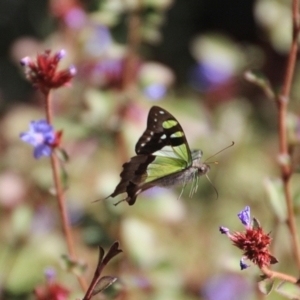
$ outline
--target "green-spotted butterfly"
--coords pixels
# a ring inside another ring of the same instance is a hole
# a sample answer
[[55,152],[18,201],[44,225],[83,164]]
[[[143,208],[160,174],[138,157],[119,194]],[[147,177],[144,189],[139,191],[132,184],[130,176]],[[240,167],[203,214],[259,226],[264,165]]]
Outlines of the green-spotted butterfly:
[[[127,193],[127,197],[116,204],[123,201],[127,201],[129,205],[133,205],[138,195],[142,192],[156,186],[165,187],[169,187],[178,184],[185,184],[192,181],[195,182],[198,176],[205,175],[210,169],[209,165],[200,162],[202,155],[202,150],[191,151],[188,144],[183,130],[180,124],[171,114],[161,107],[153,106],[149,112],[147,123],[147,128],[136,144],[135,151],[137,155],[132,157],[129,162],[126,162],[123,166],[123,170],[120,175],[121,179],[113,193],[106,198],[113,197],[123,193]],[[193,190],[197,189],[197,183]]]

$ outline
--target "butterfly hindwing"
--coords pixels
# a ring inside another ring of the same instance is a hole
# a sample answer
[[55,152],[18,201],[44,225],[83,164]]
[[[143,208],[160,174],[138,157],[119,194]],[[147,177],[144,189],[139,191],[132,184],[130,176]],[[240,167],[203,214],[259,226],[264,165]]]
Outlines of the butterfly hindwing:
[[155,158],[154,156],[139,155],[131,158],[130,161],[123,164],[123,170],[120,175],[121,179],[115,190],[111,195],[107,197],[114,197],[118,195],[123,193],[127,193],[127,197],[125,200],[131,205],[133,205],[137,196],[142,190],[138,193],[140,184],[146,181],[147,175],[146,171],[148,166]]

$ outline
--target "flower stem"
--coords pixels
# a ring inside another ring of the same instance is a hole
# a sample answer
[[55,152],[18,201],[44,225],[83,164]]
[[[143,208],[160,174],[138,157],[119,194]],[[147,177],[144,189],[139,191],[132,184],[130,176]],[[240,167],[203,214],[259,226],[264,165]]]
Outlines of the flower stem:
[[[65,198],[63,189],[59,174],[59,163],[58,158],[53,151],[51,157],[51,163],[53,175],[53,178],[55,186],[56,194],[58,202],[61,219],[63,230],[64,235],[66,239],[68,251],[69,258],[73,261],[77,261],[74,245],[73,238],[72,239],[71,229],[69,225],[69,220],[65,203]],[[46,95],[46,112],[47,122],[52,125],[51,95],[50,91]],[[75,274],[84,292],[87,288],[87,284],[82,276]]]
[[[279,138],[280,156],[284,158],[289,157],[289,153],[287,137],[286,119],[287,113],[287,107],[289,100],[292,82],[294,74],[297,55],[298,47],[299,25],[299,0],[293,0],[292,4],[293,26],[293,37],[288,59],[287,66],[285,74],[283,87],[281,93],[278,95],[277,100],[278,108],[279,112],[278,116],[279,128]],[[291,163],[283,163],[281,166],[281,170],[282,178],[284,186],[284,190],[288,213],[288,224],[292,239],[293,250],[295,259],[299,270],[300,270],[300,249],[294,213],[293,209],[293,205],[291,193],[290,180],[292,173]]]
[[265,276],[266,275],[269,278],[277,278],[294,284],[298,284],[299,286],[299,282],[297,278],[293,276],[283,273],[271,270],[266,267],[262,267],[261,270]]
[[139,47],[141,39],[140,31],[141,29],[141,17],[142,1],[138,0],[135,8],[130,12],[128,26],[127,49],[128,49],[124,66],[123,85],[123,90],[127,90],[132,87],[130,86],[135,83],[135,76],[138,54]]

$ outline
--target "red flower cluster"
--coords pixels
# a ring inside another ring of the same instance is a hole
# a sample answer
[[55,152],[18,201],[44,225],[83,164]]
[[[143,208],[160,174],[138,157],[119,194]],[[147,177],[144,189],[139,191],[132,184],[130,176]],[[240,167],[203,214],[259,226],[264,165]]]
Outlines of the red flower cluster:
[[61,285],[57,283],[53,283],[46,286],[41,286],[36,288],[35,291],[35,295],[37,300],[67,300],[70,293],[71,292]]
[[235,232],[231,234],[228,228],[222,226],[219,228],[221,233],[227,235],[234,245],[243,251],[243,256],[240,261],[240,266],[242,270],[249,266],[243,261],[246,259],[250,260],[260,268],[267,267],[271,264],[277,263],[278,261],[275,257],[271,255],[269,248],[272,239],[271,239],[270,235],[265,233],[257,220],[254,217],[251,221],[250,214],[250,207],[246,206],[238,215],[240,220],[246,228],[246,232]]
[[49,268],[45,271],[46,279],[46,285],[36,287],[34,291],[37,300],[67,300],[70,293],[70,291],[62,285],[56,282],[55,279],[55,272],[53,269]]
[[71,80],[76,74],[76,69],[73,65],[68,69],[63,70],[59,71],[57,70],[59,62],[66,54],[65,50],[61,50],[52,55],[50,50],[46,50],[43,54],[38,54],[35,61],[28,57],[23,58],[20,63],[25,67],[25,72],[26,76],[32,83],[35,87],[41,90],[44,94],[48,93],[50,89],[55,89],[69,84]]
[[274,264],[279,261],[273,256],[271,254],[269,250],[269,246],[272,240],[269,234],[264,233],[262,227],[252,229],[248,228],[245,233],[241,232],[237,232],[233,233],[230,239],[232,240],[234,245],[243,251],[243,255],[248,259],[261,268],[265,266],[269,266],[270,264]]

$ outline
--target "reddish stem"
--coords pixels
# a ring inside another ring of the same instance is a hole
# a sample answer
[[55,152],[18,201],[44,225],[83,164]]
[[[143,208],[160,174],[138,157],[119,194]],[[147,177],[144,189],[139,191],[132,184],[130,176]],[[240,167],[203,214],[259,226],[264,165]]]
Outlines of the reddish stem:
[[[278,117],[279,127],[279,138],[280,156],[285,159],[289,157],[286,122],[287,111],[287,107],[289,100],[292,82],[294,74],[297,55],[298,47],[299,25],[299,0],[293,0],[292,6],[293,24],[293,36],[292,43],[289,54],[287,66],[285,74],[283,87],[281,93],[277,98],[277,102],[279,111]],[[288,224],[290,231],[292,239],[292,243],[294,255],[299,271],[300,269],[300,250],[298,236],[296,226],[295,218],[293,208],[293,203],[291,195],[290,180],[292,173],[292,169],[290,163],[281,163],[281,170],[284,187],[285,199],[286,199],[288,215]]]
[[[69,258],[73,261],[77,261],[74,245],[73,238],[72,239],[71,229],[69,225],[69,220],[65,203],[65,199],[64,192],[61,182],[59,174],[59,161],[57,157],[53,151],[51,157],[51,163],[53,175],[53,178],[55,186],[56,194],[58,202],[61,219],[63,230],[64,235],[66,239],[68,251]],[[50,90],[46,95],[46,116],[48,124],[52,124],[52,120],[51,99]],[[76,275],[79,282],[84,292],[87,288],[87,284],[82,276]]]
[[298,284],[299,285],[298,279],[296,277],[288,275],[289,274],[281,273],[282,272],[273,271],[267,268],[268,267],[264,267],[260,269],[263,273],[265,275],[269,278],[277,278],[294,284]]
[[124,69],[122,87],[125,92],[131,87],[131,85],[135,83],[134,78],[135,80],[135,74],[137,66],[138,52],[141,38],[140,34],[141,26],[140,13],[141,15],[142,2],[139,0],[136,5],[136,8],[131,11],[129,17],[128,27],[127,48],[127,53],[124,65]]
[[101,265],[101,266],[98,270],[97,268],[97,273],[93,278],[83,299],[81,300],[90,300],[93,295],[94,290],[98,283],[100,279],[100,276],[105,266],[106,265]]

